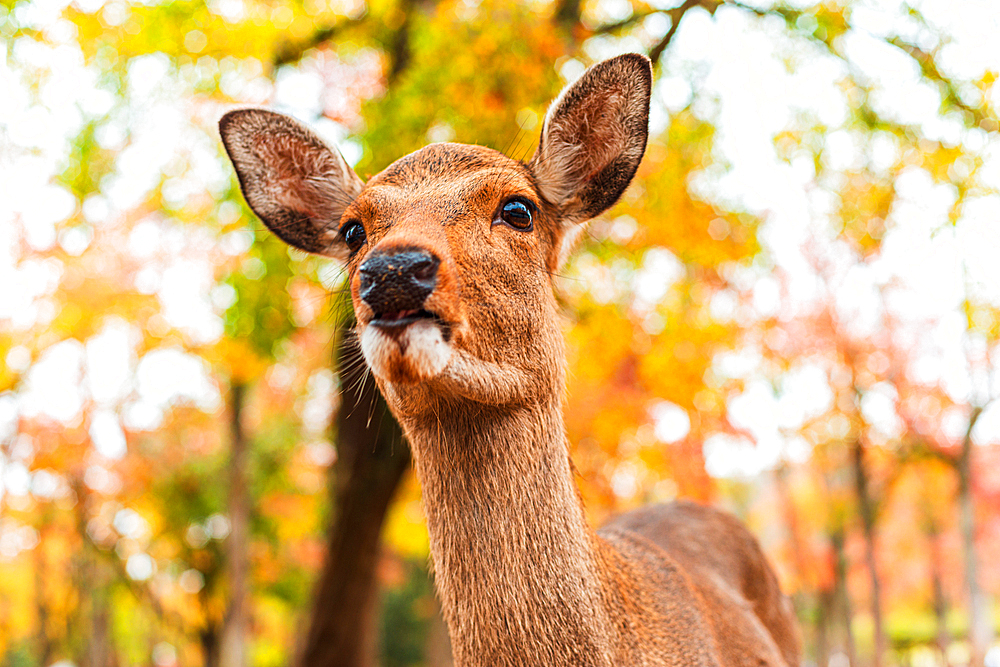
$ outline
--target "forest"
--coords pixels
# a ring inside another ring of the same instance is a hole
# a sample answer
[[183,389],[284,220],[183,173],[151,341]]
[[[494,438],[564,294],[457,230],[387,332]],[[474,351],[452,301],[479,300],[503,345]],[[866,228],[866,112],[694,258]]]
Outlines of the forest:
[[217,134],[218,117],[234,107],[268,107],[294,115],[339,149],[363,179],[430,141],[487,145],[521,161],[533,155],[548,101],[593,62],[628,51],[646,53],[655,64],[650,139],[640,171],[620,203],[594,222],[555,281],[569,357],[565,418],[582,497],[593,525],[639,505],[685,498],[721,506],[749,524],[773,564],[801,623],[807,664],[825,667],[1000,667],[1000,116],[1000,7],[987,0],[337,0],[0,0],[0,667],[437,667],[451,664],[449,641],[433,589],[427,534],[407,444],[349,343],[352,312],[339,263],[290,249],[270,234],[246,206]]

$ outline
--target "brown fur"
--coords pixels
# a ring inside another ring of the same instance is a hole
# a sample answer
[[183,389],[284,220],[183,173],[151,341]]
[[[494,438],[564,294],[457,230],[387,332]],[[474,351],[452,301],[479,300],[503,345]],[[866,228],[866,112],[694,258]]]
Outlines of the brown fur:
[[[575,223],[601,213],[618,199],[637,169],[645,146],[651,76],[649,60],[632,53],[597,65],[560,95],[546,117],[540,148],[529,165],[520,164],[486,147],[434,144],[396,162],[355,193],[351,176],[335,168],[343,159],[290,120],[275,121],[273,132],[295,138],[283,154],[267,137],[267,111],[234,112],[224,119],[223,133],[251,205],[270,227],[305,249],[335,255],[341,224],[362,222],[368,241],[347,263],[358,326],[369,367],[410,441],[426,511],[437,586],[458,665],[721,665],[798,665],[800,647],[791,609],[753,536],[734,519],[718,511],[686,503],[645,508],[623,516],[596,532],[588,524],[575,484],[563,422],[564,350],[550,278]],[[375,247],[383,252],[406,248],[424,249],[440,260],[436,286],[423,306],[439,318],[388,336],[371,323],[374,313],[359,296],[358,266]],[[537,205],[532,231],[517,230],[501,221],[501,206],[516,194]],[[311,193],[337,188],[352,193],[337,222],[328,220]],[[232,147],[264,145],[270,152],[234,151]],[[303,193],[307,195],[276,197],[273,192]],[[319,247],[321,238],[334,239],[330,247]]]

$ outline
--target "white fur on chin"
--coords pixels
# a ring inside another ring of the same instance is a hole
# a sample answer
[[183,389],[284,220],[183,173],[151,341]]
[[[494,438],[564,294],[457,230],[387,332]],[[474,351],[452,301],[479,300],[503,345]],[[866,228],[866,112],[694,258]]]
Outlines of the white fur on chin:
[[361,333],[360,340],[362,353],[371,370],[378,378],[390,382],[400,381],[401,377],[392,377],[401,370],[409,381],[419,381],[432,379],[442,372],[451,358],[452,347],[444,340],[441,329],[435,322],[428,320],[418,320],[411,324],[396,338],[388,335],[375,326],[367,325]]

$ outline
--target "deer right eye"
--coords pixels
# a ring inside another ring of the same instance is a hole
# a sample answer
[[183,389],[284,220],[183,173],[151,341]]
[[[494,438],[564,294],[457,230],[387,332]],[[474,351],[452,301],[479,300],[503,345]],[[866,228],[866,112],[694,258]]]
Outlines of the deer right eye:
[[358,251],[366,241],[366,233],[362,224],[356,220],[352,220],[347,222],[341,230],[341,233],[349,249],[352,254]]
[[531,231],[533,219],[532,212],[533,206],[527,201],[517,198],[509,201],[504,204],[501,209],[500,217],[503,222],[517,229],[524,231]]

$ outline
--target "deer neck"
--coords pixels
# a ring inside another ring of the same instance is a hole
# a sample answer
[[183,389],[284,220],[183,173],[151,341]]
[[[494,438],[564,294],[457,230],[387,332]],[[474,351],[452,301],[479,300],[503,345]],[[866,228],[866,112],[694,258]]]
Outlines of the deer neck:
[[603,665],[610,664],[613,625],[609,618],[600,542],[587,523],[575,483],[558,398],[547,404],[526,406],[514,410],[465,405],[442,408],[431,421],[405,423],[414,454],[427,517],[436,582],[458,665],[570,664]]

